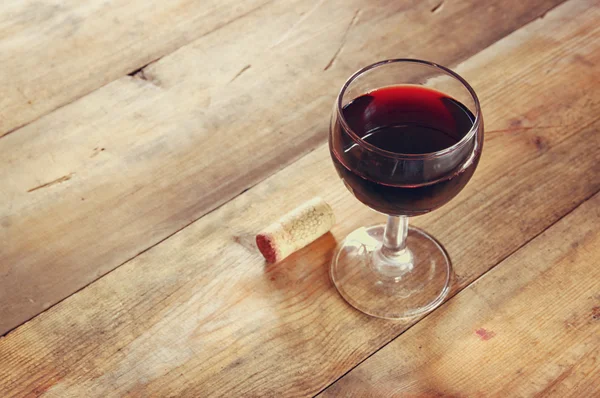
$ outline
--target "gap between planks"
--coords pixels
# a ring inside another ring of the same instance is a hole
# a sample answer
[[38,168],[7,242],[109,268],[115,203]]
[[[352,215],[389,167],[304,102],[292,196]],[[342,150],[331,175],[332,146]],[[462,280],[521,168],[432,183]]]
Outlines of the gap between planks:
[[[293,162],[283,167],[276,167],[270,172],[266,173],[258,180],[224,202],[205,212],[205,213],[169,234],[157,242],[138,252],[138,253],[124,261],[111,270],[77,289],[72,293],[17,325],[10,329],[0,336],[0,338],[7,336],[13,331],[24,325],[33,319],[44,313],[63,301],[113,272],[129,262],[175,235],[203,218],[267,179],[284,169],[291,167],[301,160],[326,143],[319,143],[305,153],[301,153]],[[104,84],[98,87],[90,92],[76,98],[31,121],[11,130],[0,137],[1,139],[9,134],[34,122],[45,116],[58,110],[125,76],[129,76],[135,78],[143,73],[145,68],[172,54],[180,49],[201,38],[209,35],[253,13],[274,2],[276,0],[270,0],[255,7],[248,11],[229,20],[196,38],[151,61],[144,64],[118,78]],[[489,44],[477,52],[457,59],[450,65],[451,69],[463,63],[476,56],[481,52],[494,45],[506,37],[536,21],[545,17],[547,13],[567,2],[569,0],[563,0],[540,13],[513,30]],[[352,19],[348,26],[347,31],[356,23],[356,20],[360,13],[360,10],[356,10]],[[379,350],[384,347],[404,332],[402,332],[377,350],[364,359],[366,359]],[[343,46],[343,39],[342,44],[330,62],[332,64]],[[331,385],[338,381],[339,378],[319,392],[318,395]],[[249,68],[247,67],[239,72],[235,79]],[[453,294],[450,298],[462,290],[462,289]],[[355,365],[351,370],[356,366],[363,362],[364,360]],[[325,71],[329,68],[325,67]],[[497,264],[490,268],[494,268]]]

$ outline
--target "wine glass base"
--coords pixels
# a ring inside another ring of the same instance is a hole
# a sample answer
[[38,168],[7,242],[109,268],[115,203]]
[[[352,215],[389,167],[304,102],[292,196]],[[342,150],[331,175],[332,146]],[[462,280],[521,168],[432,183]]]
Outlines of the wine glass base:
[[343,298],[351,305],[360,311],[372,316],[388,319],[409,319],[429,312],[441,304],[449,291],[452,269],[449,257],[439,242],[420,229],[409,227],[406,243],[406,251],[393,258],[382,255],[381,249],[383,240],[385,225],[378,225],[370,227],[363,227],[354,231],[346,238],[333,259],[330,271],[332,281]]

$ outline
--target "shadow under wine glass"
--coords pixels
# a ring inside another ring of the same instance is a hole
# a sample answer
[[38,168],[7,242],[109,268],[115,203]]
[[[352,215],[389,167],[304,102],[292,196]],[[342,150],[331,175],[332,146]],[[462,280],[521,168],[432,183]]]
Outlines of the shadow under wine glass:
[[387,224],[359,228],[348,236],[334,256],[330,271],[331,279],[344,299],[362,312],[381,318],[398,319],[416,317],[432,310],[443,301],[449,290],[452,272],[450,259],[440,243],[422,230],[408,226],[408,217],[425,214],[444,205],[461,191],[473,175],[480,157],[483,143],[483,123],[479,102],[474,91],[464,79],[447,68],[425,61],[409,59],[395,59],[375,63],[360,70],[350,77],[341,90],[334,105],[330,129],[329,146],[333,162],[345,185],[356,198],[371,208],[388,216]]

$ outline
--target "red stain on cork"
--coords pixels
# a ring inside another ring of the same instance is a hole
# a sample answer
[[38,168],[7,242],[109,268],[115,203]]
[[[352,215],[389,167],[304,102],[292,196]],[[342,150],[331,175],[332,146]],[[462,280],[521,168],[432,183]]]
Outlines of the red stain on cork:
[[600,306],[596,306],[592,308],[592,318],[595,320],[600,320]]
[[487,329],[481,328],[477,330],[476,329],[475,334],[477,335],[482,339],[480,340],[486,341],[496,336],[495,332],[486,330]]
[[260,251],[269,263],[273,263],[277,261],[277,253],[273,243],[274,243],[271,238],[265,234],[258,234],[256,237],[256,243]]

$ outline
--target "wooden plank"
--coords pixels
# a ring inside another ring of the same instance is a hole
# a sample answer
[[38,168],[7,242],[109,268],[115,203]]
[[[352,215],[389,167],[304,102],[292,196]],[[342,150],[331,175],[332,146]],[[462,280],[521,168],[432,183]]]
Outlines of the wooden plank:
[[0,3],[0,66],[1,97],[0,102],[0,137],[132,71],[173,51],[194,40],[226,25],[268,3],[268,0],[236,2],[231,0],[198,2],[193,0],[158,1],[124,0],[101,1],[57,0],[40,2],[36,0],[7,0]]
[[592,397],[600,395],[600,364],[597,359],[600,342],[600,229],[600,194],[585,203],[449,301],[444,306],[378,352],[330,387],[320,397],[473,396],[521,396]]
[[[234,2],[179,0],[166,2],[156,1],[93,0],[84,2],[73,0],[39,2],[35,0],[13,0],[0,3],[0,15],[6,16],[0,23],[0,79],[3,96],[0,100],[0,137],[38,118],[87,94],[100,87],[172,52],[190,42],[213,32],[270,4],[273,0]],[[260,22],[273,27],[269,35],[276,41],[299,40],[314,33],[305,30],[317,27],[307,23],[303,13],[311,13],[313,3],[306,1],[300,6],[291,1],[286,4],[295,14],[295,21],[264,19]],[[360,2],[345,3],[349,7],[359,6],[379,15],[383,5],[391,12],[408,9],[414,0],[393,3],[383,2],[368,8]],[[535,1],[528,10],[522,4],[519,11],[531,19],[560,1]],[[505,7],[493,4],[485,7],[475,7],[483,20],[497,13],[512,17],[512,13],[504,14]],[[518,26],[520,21],[516,19],[494,29],[506,33]],[[451,46],[444,51],[455,52],[465,44]],[[429,0],[421,8],[430,9],[436,2]],[[486,33],[472,40],[488,41]],[[442,15],[449,10],[437,9],[434,16]],[[342,13],[339,4],[332,4]],[[403,52],[413,45],[404,45]],[[316,7],[324,6],[321,1]],[[426,35],[425,40],[434,38]]]
[[[325,145],[283,170],[19,328],[0,339],[0,387],[9,396],[46,392],[51,396],[89,395],[183,396],[305,396],[319,392],[410,325],[366,317],[349,307],[337,294],[328,279],[328,266],[336,243],[357,226],[375,223],[378,218],[347,193],[335,174]],[[600,189],[600,167],[596,157],[600,150],[599,121],[595,120],[600,102],[594,70],[581,65],[600,61],[600,41],[596,40],[598,7],[587,1],[577,0],[566,4],[465,62],[459,69],[480,90],[491,131],[512,128],[511,134],[490,133],[482,163],[472,182],[452,204],[415,222],[435,234],[451,253],[458,278],[456,290],[466,286]],[[339,221],[332,232],[277,266],[266,266],[253,245],[253,234],[267,223],[317,193],[333,204]],[[528,90],[500,89],[492,84],[485,87],[487,77],[502,74],[513,89],[515,82],[529,82]],[[524,125],[516,132],[512,120],[498,118],[505,113],[521,115]],[[570,129],[547,127],[563,123]],[[573,127],[566,123],[571,118],[579,123]],[[561,96],[550,94],[560,88]]]
[[[432,59],[445,63],[457,62],[557,3],[553,0],[540,0],[526,5],[517,0],[471,6],[467,0],[452,2],[432,14],[428,2],[394,2],[394,6],[356,0],[349,2],[297,2],[271,3],[145,68],[134,77],[126,76],[15,133],[0,139],[0,243],[0,334],[8,331],[160,241],[322,143],[326,137],[327,122],[334,95],[351,71],[373,60],[403,54]],[[512,17],[504,23],[488,23],[498,12]]]

